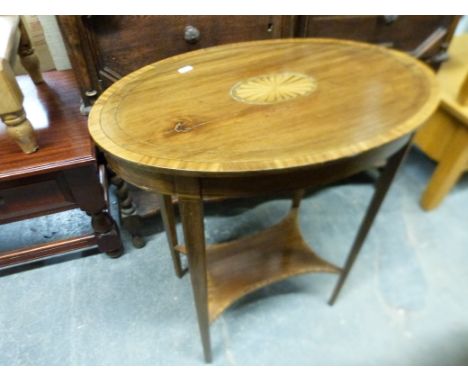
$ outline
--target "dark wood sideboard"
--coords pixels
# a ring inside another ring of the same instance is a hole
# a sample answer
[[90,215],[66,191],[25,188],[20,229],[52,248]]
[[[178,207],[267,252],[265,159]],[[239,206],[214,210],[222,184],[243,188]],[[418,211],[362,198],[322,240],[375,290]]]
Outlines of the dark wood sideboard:
[[[58,16],[58,20],[79,85],[85,112],[91,106],[100,93],[121,77],[142,66],[174,55],[193,50],[226,43],[254,40],[295,37],[328,37],[364,41],[406,51],[423,60],[436,69],[447,57],[447,49],[460,16],[273,16],[256,16]],[[141,217],[153,215],[159,211],[158,200],[155,196],[128,186],[115,176],[112,181],[118,186],[122,224],[132,233],[136,247],[145,244],[139,233]]]

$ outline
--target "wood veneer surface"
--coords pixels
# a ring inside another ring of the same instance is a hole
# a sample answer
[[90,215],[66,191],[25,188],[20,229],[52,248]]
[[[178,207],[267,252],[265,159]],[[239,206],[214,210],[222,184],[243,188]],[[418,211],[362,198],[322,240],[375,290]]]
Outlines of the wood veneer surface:
[[24,154],[13,141],[6,136],[5,127],[0,121],[0,180],[10,180],[48,172],[62,168],[64,169],[95,161],[95,150],[86,127],[87,118],[79,113],[80,96],[72,71],[56,71],[44,73],[45,84],[34,85],[28,76],[21,76],[17,77],[20,86],[25,96],[24,106],[28,118],[34,127],[40,150],[31,154]]
[[[106,151],[115,157],[167,173],[180,173],[212,176],[282,170],[319,164],[359,154],[402,137],[419,127],[433,112],[439,102],[438,89],[432,72],[428,67],[406,54],[374,45],[334,39],[284,39],[233,44],[204,49],[166,59],[133,72],[110,87],[97,101],[90,114],[89,127],[94,140]],[[239,101],[232,93],[240,81],[261,81],[257,86],[247,83],[247,92],[254,98],[266,93],[273,101],[259,104]],[[310,77],[315,85],[306,89],[304,84],[297,89],[291,89],[288,74]],[[280,75],[287,79],[281,83],[267,78]],[[270,84],[271,98],[265,89]]]

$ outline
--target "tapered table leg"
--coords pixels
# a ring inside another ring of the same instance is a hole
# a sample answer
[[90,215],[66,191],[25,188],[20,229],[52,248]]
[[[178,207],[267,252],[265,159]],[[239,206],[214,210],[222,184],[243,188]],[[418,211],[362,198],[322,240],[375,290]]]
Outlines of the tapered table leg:
[[399,168],[407,154],[411,146],[411,140],[410,142],[391,157],[390,157],[384,170],[378,179],[373,196],[359,229],[344,266],[329,302],[330,306],[334,304],[343,285],[347,278],[371,227],[385,197]]
[[292,203],[291,208],[294,209],[298,209],[305,193],[305,189],[301,189],[294,192],[292,198]]
[[174,269],[177,277],[181,278],[184,274],[186,270],[182,269],[180,254],[175,248],[178,244],[177,234],[176,229],[176,224],[174,211],[174,207],[172,201],[172,197],[169,195],[163,195],[159,194],[160,207],[161,215],[170,249],[171,256],[173,261]]
[[185,240],[185,244],[187,249],[189,262],[189,268],[197,313],[200,332],[203,346],[205,361],[210,363],[212,359],[209,326],[209,319],[207,285],[206,251],[205,240],[203,214],[203,202],[201,198],[193,199],[186,199],[179,197],[179,203]]

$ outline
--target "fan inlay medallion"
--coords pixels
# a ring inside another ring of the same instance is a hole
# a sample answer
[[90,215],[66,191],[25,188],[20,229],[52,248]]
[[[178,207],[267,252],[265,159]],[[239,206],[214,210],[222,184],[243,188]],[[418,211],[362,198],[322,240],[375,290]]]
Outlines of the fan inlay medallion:
[[301,96],[306,96],[317,89],[316,79],[300,73],[283,72],[263,75],[246,79],[235,84],[231,89],[231,96],[237,101],[245,103],[262,105],[267,104],[273,104],[291,100]]

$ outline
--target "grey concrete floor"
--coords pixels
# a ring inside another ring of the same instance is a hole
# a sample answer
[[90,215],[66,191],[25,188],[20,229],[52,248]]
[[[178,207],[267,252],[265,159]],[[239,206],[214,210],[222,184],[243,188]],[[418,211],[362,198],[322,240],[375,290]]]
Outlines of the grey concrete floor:
[[[468,365],[468,237],[467,233],[468,201],[468,179],[464,178],[439,208],[431,213],[422,212],[418,204],[420,195],[434,167],[433,163],[417,151],[413,151],[392,188],[353,270],[335,306],[326,304],[337,276],[317,274],[298,276],[257,291],[235,303],[211,327],[214,365]],[[160,232],[160,221],[149,221],[146,247],[139,250],[132,248],[128,235],[124,233],[126,255],[116,260],[91,251],[78,252],[36,264],[0,270],[0,365],[177,365],[204,364],[203,360],[189,278],[177,279],[174,274],[164,234]],[[300,224],[306,241],[325,258],[341,266],[372,193],[371,185],[359,184],[333,187],[307,196],[301,205]],[[289,200],[281,199],[251,205],[232,202],[207,207],[207,242],[222,241],[253,232],[279,221],[289,208]],[[0,249],[6,249],[60,237],[61,233],[74,234],[89,230],[86,216],[78,210],[38,219],[0,226]]]

